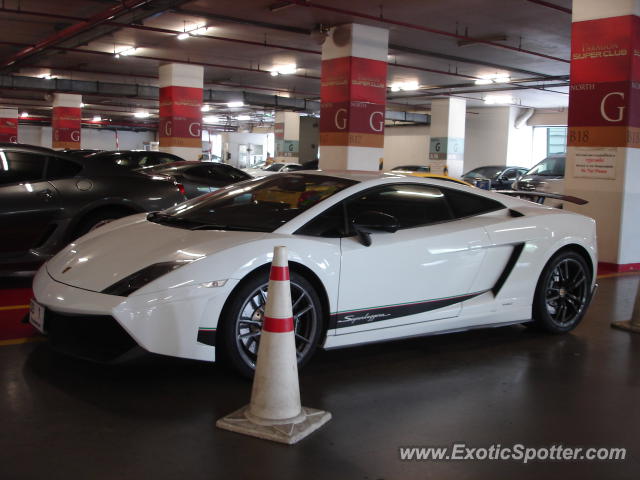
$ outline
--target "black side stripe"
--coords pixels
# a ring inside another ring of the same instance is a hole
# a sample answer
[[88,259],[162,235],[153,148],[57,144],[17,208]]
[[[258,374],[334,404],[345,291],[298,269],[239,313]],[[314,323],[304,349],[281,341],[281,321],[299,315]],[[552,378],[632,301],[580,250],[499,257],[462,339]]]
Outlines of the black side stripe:
[[197,340],[200,344],[201,343],[212,346],[216,345],[216,329],[201,329],[198,331]]
[[418,314],[438,309],[468,300],[486,292],[482,291],[464,295],[440,299],[430,300],[400,305],[395,305],[350,311],[332,313],[329,328],[342,328],[382,321],[388,320],[400,317]]
[[512,252],[507,262],[503,271],[491,290],[495,297],[497,296],[516,264],[524,248],[525,243],[514,244]]

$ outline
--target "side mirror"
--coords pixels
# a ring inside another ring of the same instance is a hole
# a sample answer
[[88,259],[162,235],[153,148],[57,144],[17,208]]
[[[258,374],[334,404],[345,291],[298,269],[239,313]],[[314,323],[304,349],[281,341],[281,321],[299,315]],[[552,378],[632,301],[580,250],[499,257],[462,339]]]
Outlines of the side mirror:
[[396,217],[379,211],[370,210],[362,212],[353,219],[352,223],[357,234],[362,244],[367,247],[371,245],[371,241],[370,234],[382,232],[395,233],[398,229],[398,221]]

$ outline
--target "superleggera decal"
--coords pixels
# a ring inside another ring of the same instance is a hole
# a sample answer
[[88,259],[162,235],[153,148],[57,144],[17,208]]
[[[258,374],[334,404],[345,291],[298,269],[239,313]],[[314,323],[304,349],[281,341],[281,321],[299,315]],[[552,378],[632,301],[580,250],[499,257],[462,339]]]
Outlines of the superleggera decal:
[[331,315],[332,328],[342,328],[382,321],[426,312],[459,303],[477,296],[486,292],[482,291],[464,295],[402,304],[368,308],[349,311],[338,312]]

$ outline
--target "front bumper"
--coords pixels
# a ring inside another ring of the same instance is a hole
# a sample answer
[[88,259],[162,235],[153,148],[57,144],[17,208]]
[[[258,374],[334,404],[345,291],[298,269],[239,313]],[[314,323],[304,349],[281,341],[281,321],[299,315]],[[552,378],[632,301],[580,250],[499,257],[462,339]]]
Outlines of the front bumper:
[[201,334],[215,331],[224,302],[237,283],[231,280],[223,287],[209,288],[198,285],[180,287],[149,294],[124,297],[102,294],[67,285],[52,278],[44,265],[37,273],[33,285],[35,299],[46,308],[44,327],[54,347],[76,356],[103,361],[114,361],[130,355],[137,346],[149,352],[176,357],[208,361],[215,361],[215,347],[210,340],[211,336]]

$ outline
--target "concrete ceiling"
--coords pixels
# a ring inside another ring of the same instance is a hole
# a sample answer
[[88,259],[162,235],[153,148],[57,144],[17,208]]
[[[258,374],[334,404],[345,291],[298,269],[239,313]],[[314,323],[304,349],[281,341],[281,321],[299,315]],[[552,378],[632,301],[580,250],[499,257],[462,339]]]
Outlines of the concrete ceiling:
[[[0,9],[0,65],[6,65],[0,73],[23,76],[36,76],[48,73],[58,78],[128,84],[157,85],[157,66],[164,61],[188,61],[205,65],[205,84],[217,90],[243,91],[318,100],[320,81],[320,28],[356,21],[390,29],[389,69],[388,82],[417,81],[421,89],[411,92],[388,92],[389,109],[428,113],[432,99],[452,95],[464,97],[472,107],[482,106],[487,94],[511,95],[515,105],[539,108],[563,108],[567,106],[571,21],[571,0],[424,0],[382,1],[352,0],[348,2],[333,0],[300,1],[256,0],[178,1],[164,0],[130,3],[138,6],[71,36],[63,37],[65,30],[122,3],[108,0],[66,0],[62,3],[39,0],[5,0]],[[136,109],[145,108],[154,113],[158,101],[134,96],[121,97],[88,95],[83,97],[87,113],[129,118]],[[0,105],[46,109],[51,100],[43,92],[1,88]],[[176,33],[204,23],[209,27],[204,36],[179,40]],[[496,74],[509,75],[511,84],[475,85],[476,79]],[[272,65],[294,63],[299,67],[295,75],[270,76]],[[4,64],[21,50],[40,43],[47,47],[8,65]],[[115,58],[114,51],[128,46],[138,47],[134,55]],[[212,113],[228,114],[223,105],[213,105]]]

